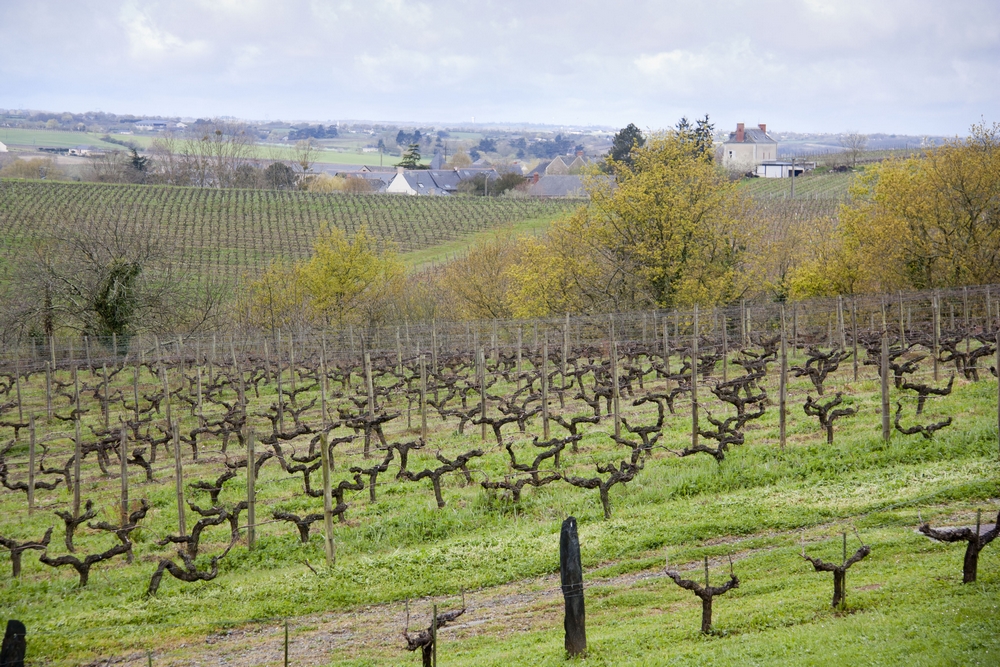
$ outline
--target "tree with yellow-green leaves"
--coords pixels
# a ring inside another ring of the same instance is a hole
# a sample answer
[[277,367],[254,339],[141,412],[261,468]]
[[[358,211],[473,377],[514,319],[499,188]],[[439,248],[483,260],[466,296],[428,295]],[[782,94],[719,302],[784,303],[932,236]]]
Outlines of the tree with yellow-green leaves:
[[828,267],[833,272],[857,272],[856,287],[863,291],[885,291],[907,288],[921,289],[968,284],[984,284],[1000,280],[1000,123],[972,125],[969,138],[950,142],[922,157],[886,161],[866,171],[852,188],[852,199],[841,210],[843,256],[850,259]]
[[569,219],[555,223],[544,240],[528,244],[522,261],[512,271],[517,283],[516,315],[537,316],[560,312],[600,311],[652,307],[664,308],[695,303],[725,303],[737,297],[739,286],[739,264],[746,242],[741,213],[742,200],[734,185],[714,166],[709,155],[697,149],[688,138],[673,130],[650,136],[644,146],[636,146],[630,153],[631,165],[619,164],[610,156],[608,170],[615,175],[614,181],[594,175],[584,180],[591,200]]
[[291,265],[277,264],[269,268],[262,277],[252,282],[249,289],[252,314],[258,322],[269,322],[272,327],[287,326],[291,323],[305,321],[317,324],[340,326],[351,324],[369,327],[383,322],[392,306],[392,302],[402,288],[405,276],[404,266],[394,248],[380,248],[363,227],[350,239],[342,229],[325,227],[313,242],[313,253],[310,258]]

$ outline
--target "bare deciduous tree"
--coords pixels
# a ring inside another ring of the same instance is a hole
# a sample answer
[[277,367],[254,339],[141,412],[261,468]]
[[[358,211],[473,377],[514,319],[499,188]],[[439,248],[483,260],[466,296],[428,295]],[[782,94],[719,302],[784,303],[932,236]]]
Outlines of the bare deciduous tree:
[[850,130],[841,135],[839,142],[844,151],[851,161],[852,167],[856,167],[860,155],[867,148],[868,142],[868,136],[855,130]]

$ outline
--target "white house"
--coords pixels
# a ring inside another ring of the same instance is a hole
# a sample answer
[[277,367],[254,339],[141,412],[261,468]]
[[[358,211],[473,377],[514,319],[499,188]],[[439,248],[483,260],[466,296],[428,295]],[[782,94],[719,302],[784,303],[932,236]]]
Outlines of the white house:
[[777,159],[778,142],[767,133],[766,125],[762,123],[756,128],[745,128],[744,123],[738,123],[735,132],[730,133],[728,140],[723,143],[723,149],[722,162],[724,167],[728,169],[746,171],[755,171],[757,166],[766,161],[773,161]]

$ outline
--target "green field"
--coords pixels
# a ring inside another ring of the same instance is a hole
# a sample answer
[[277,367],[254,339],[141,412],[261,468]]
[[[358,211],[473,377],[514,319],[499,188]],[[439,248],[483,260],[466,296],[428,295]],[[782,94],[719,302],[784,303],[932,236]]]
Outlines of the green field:
[[296,260],[309,256],[315,236],[325,223],[353,232],[364,226],[379,240],[395,243],[400,252],[406,253],[458,242],[470,235],[507,225],[533,225],[570,211],[577,203],[567,201],[461,197],[413,197],[390,195],[319,194],[293,191],[229,190],[160,186],[44,182],[0,180],[0,245],[4,262],[14,262],[27,245],[78,216],[96,216],[114,206],[133,205],[163,238],[173,263],[186,269],[193,278],[218,277],[231,281],[260,272],[276,259]]
[[[103,134],[94,133],[8,128],[0,128],[0,141],[7,145],[9,149],[22,148],[34,150],[38,147],[47,147],[70,148],[80,145],[88,145],[109,150],[121,150],[122,146],[102,141]],[[116,138],[134,140],[140,137],[114,135]]]
[[[122,145],[104,141],[105,133],[72,132],[66,131],[7,128],[0,128],[0,141],[7,145],[9,149],[34,151],[39,147],[71,148],[80,145],[87,145],[107,150],[126,150]],[[355,140],[337,143],[329,148],[320,147],[314,150],[313,161],[317,163],[330,164],[379,165],[379,153],[365,153],[360,150],[367,141]],[[296,154],[294,147],[285,145],[260,144],[256,148],[259,158],[266,160],[295,160]],[[111,135],[114,139],[135,144],[143,149],[148,149],[156,139],[156,135],[116,135]],[[387,153],[383,157],[383,165],[392,166],[400,158]],[[428,156],[422,162],[429,162]]]
[[[991,665],[1000,662],[1000,544],[982,551],[977,584],[961,584],[962,546],[937,544],[914,532],[920,518],[936,525],[970,524],[980,508],[987,523],[996,516],[1000,494],[995,381],[958,382],[952,395],[931,401],[924,422],[948,415],[956,422],[930,440],[896,433],[887,445],[879,435],[878,382],[868,365],[855,383],[846,364],[827,381],[827,394],[842,390],[860,414],[837,422],[835,444],[827,445],[814,418],[805,417],[800,406],[812,389],[804,378],[790,381],[789,444],[783,452],[777,445],[777,409],[772,405],[721,464],[703,455],[681,458],[669,454],[689,441],[689,408],[682,398],[664,426],[663,439],[633,482],[611,489],[612,519],[604,520],[597,492],[558,482],[526,491],[518,505],[481,489],[478,482],[510,474],[508,454],[470,425],[463,436],[432,412],[428,447],[410,454],[409,470],[436,466],[435,451],[449,457],[480,447],[486,455],[474,461],[472,485],[455,472],[443,480],[444,509],[436,509],[429,483],[397,480],[398,458],[378,480],[376,503],[364,491],[348,493],[346,521],[335,525],[337,563],[325,569],[320,521],[302,545],[292,524],[269,521],[271,511],[320,512],[321,500],[304,496],[301,477],[284,473],[273,459],[263,465],[257,485],[257,545],[251,552],[241,541],[221,563],[218,579],[193,585],[166,576],[155,599],[143,595],[156,563],[176,550],[155,542],[177,530],[172,461],[161,447],[155,482],[145,484],[138,468],[131,473],[131,499],[146,497],[154,508],[135,535],[135,565],[119,559],[95,566],[86,589],[77,589],[75,572],[42,566],[35,551],[26,553],[22,581],[0,570],[0,607],[27,623],[32,665],[141,663],[150,649],[156,665],[281,664],[283,622],[290,621],[292,665],[419,665],[419,657],[403,650],[404,601],[412,599],[410,629],[425,628],[431,603],[453,610],[465,592],[468,612],[442,634],[439,660],[448,665],[555,665],[565,663],[558,575],[558,530],[563,517],[578,517],[584,563],[590,655],[585,665]],[[29,519],[23,493],[0,490],[0,535],[34,539],[57,523],[49,555],[64,554],[61,523],[51,511],[67,508],[72,496],[64,487],[38,493],[39,510]],[[707,555],[714,583],[728,578],[730,557],[741,586],[715,601],[714,635],[699,635],[699,601],[661,575],[665,562],[698,580]],[[799,551],[834,562],[841,558],[841,532],[849,534],[849,554],[858,546],[855,529],[873,553],[849,571],[847,609],[830,609],[831,575],[814,573]],[[563,450],[562,473],[592,476],[595,463],[619,461],[629,453],[609,440],[610,421],[588,428],[577,453]],[[118,491],[115,453],[109,477],[101,474],[92,455],[84,461],[83,499],[94,499],[99,519],[114,520]],[[224,468],[218,440],[206,440],[196,463],[184,444],[185,480],[213,480]],[[72,447],[66,422],[40,418],[39,433],[50,437],[46,465],[62,465]],[[276,402],[275,384],[262,381],[249,392],[251,423],[262,434],[272,430],[263,413]],[[334,448],[334,484],[350,479],[349,466],[367,466],[358,440]],[[44,374],[35,374],[21,386],[27,410],[44,415]],[[405,412],[386,428],[390,443],[417,437],[405,427],[406,400],[394,393],[385,409]],[[200,565],[225,547],[230,531],[227,523],[204,532]],[[81,526],[76,542],[81,554],[107,549],[115,539]],[[521,457],[532,457],[531,436],[542,430],[538,416],[529,421],[526,435],[504,430]],[[23,438],[7,455],[12,480],[24,478],[27,446]],[[622,400],[629,423],[650,423],[656,411]],[[243,473],[226,485],[220,500],[231,505],[246,494]],[[100,408],[87,393],[84,432],[100,423]],[[571,396],[564,410],[553,396],[553,412],[566,415],[586,412]],[[178,401],[174,407],[185,433],[198,423]],[[158,380],[143,370],[140,394],[154,396]],[[131,370],[113,381],[131,397]],[[725,409],[706,392],[702,405],[718,415]],[[86,388],[100,383],[100,370],[79,376]],[[281,444],[307,452],[308,435]],[[208,494],[187,489],[187,498],[205,507]],[[502,396],[514,387],[500,379],[489,393]],[[319,396],[316,386],[298,395],[299,406]],[[773,368],[764,385],[774,401],[777,379]],[[318,405],[301,413],[305,423],[317,423]],[[314,366],[298,364],[300,388]],[[648,377],[643,392],[662,389],[662,382]],[[222,407],[206,404],[205,415],[218,417]],[[67,399],[58,398],[57,414],[68,413]],[[236,400],[230,387],[218,398]],[[241,449],[230,441],[230,458]],[[153,411],[151,426],[164,419]]]

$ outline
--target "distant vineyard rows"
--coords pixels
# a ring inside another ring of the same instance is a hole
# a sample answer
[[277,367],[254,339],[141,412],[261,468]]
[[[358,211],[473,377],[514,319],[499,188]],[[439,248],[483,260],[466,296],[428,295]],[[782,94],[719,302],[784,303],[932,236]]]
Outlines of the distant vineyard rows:
[[135,207],[137,215],[158,227],[172,253],[170,261],[199,279],[211,276],[230,280],[258,272],[274,259],[299,259],[308,255],[316,234],[325,222],[353,234],[363,226],[380,241],[394,241],[401,252],[421,249],[505,224],[567,212],[578,205],[577,201],[474,198],[402,197],[390,195],[355,195],[253,190],[223,190],[171,187],[7,181],[0,183],[0,244],[9,261],[29,243],[75,219],[96,216],[112,205]]

